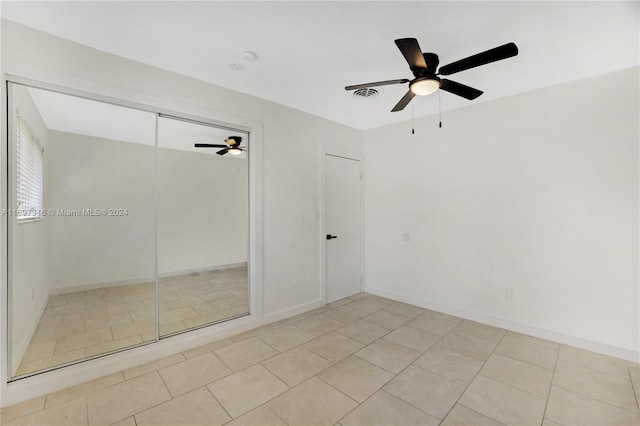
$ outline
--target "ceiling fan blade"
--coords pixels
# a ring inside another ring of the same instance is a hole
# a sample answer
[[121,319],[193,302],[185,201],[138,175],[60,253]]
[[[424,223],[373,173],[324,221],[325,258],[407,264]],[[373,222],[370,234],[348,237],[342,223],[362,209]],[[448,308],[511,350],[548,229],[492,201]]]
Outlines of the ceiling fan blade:
[[426,69],[427,67],[426,63],[423,56],[423,53],[416,39],[414,38],[395,39],[395,43],[401,52],[408,63],[412,68],[422,68]]
[[494,62],[500,60],[515,56],[518,54],[518,47],[512,42],[465,58],[444,66],[440,68],[439,73],[442,75],[449,75],[472,68]]
[[477,89],[446,79],[442,79],[440,89],[444,90],[467,99],[471,100],[475,99],[484,93]]
[[403,110],[411,101],[414,97],[415,95],[410,89],[394,107],[391,111],[391,112],[395,112]]
[[219,155],[224,155],[228,152],[228,148],[227,148],[220,150],[215,153]]
[[397,79],[395,80],[391,80],[375,82],[370,83],[347,86],[345,88],[347,91],[365,88],[375,87],[388,85],[408,83],[411,80],[405,79]]
[[223,148],[228,146],[226,145],[216,144],[212,144],[196,143],[194,146],[194,147],[199,148]]

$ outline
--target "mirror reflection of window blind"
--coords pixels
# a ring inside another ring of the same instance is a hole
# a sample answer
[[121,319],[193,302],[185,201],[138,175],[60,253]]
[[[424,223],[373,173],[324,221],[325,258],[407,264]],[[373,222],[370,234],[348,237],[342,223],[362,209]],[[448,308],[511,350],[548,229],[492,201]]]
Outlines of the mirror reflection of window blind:
[[42,218],[43,198],[43,149],[38,142],[22,119],[18,115],[17,120],[16,167],[16,189],[17,215],[18,221],[24,221]]

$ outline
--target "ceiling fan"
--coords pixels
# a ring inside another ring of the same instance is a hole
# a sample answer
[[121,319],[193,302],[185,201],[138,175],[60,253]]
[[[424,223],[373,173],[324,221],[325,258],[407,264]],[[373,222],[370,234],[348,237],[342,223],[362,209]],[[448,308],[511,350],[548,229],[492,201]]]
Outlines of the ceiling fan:
[[444,90],[472,101],[484,93],[479,90],[448,79],[437,77],[441,75],[445,76],[518,55],[518,48],[513,42],[479,53],[438,68],[440,58],[434,53],[423,53],[415,38],[395,39],[395,43],[408,63],[414,76],[413,80],[401,79],[382,81],[348,86],[344,87],[346,91],[388,85],[409,83],[409,90],[393,108],[391,112],[402,111],[416,95],[429,95],[440,89]]
[[246,147],[240,147],[241,141],[242,143],[242,138],[238,136],[230,136],[224,141],[226,145],[218,144],[213,144],[195,143],[195,148],[224,148],[215,153],[219,155],[224,155],[228,153],[232,155],[240,155],[244,151],[246,151]]

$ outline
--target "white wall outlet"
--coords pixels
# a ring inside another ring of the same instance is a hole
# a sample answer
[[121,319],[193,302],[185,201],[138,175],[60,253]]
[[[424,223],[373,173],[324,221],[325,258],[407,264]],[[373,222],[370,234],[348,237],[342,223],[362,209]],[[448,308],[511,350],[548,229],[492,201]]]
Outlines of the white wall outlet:
[[402,236],[402,241],[408,242],[409,240],[410,242],[410,234],[408,233],[403,233]]
[[513,289],[511,288],[504,288],[503,291],[503,295],[504,301],[511,302],[513,297]]

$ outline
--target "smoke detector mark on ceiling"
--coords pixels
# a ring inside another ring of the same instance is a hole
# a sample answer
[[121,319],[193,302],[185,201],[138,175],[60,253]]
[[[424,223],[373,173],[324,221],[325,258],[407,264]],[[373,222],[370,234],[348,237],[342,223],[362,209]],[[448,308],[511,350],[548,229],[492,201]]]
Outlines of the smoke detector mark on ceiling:
[[380,91],[376,89],[370,88],[362,88],[354,91],[353,94],[354,97],[360,99],[369,99],[377,97],[380,93]]

